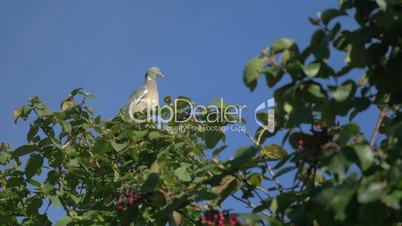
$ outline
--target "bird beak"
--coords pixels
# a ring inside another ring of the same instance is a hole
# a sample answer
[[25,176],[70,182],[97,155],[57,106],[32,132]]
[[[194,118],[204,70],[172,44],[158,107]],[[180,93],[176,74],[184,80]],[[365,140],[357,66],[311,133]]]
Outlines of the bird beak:
[[161,72],[159,74],[160,77],[164,78],[165,76],[165,74]]

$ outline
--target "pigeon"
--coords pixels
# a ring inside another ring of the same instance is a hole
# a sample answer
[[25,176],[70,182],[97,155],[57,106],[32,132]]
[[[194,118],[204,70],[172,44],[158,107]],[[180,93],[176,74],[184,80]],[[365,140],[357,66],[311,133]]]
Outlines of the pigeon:
[[156,78],[159,76],[163,78],[165,76],[158,67],[153,66],[146,72],[145,77],[145,81],[144,85],[134,92],[131,96],[128,102],[122,110],[129,115],[132,120],[134,120],[134,113],[139,112],[143,112],[148,109],[152,110],[158,106],[159,106],[159,96]]

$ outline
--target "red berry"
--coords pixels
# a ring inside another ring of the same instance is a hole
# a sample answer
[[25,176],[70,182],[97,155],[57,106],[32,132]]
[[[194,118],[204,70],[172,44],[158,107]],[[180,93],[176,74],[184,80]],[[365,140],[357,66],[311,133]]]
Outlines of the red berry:
[[201,223],[205,223],[207,220],[208,219],[204,216],[201,216],[200,219]]
[[235,225],[239,223],[239,220],[235,217],[231,217],[230,220],[229,219],[231,225]]
[[122,210],[124,206],[122,205],[124,204],[120,203],[117,205],[117,209],[120,210]]
[[301,146],[305,145],[304,144],[304,141],[303,140],[299,140],[298,144]]

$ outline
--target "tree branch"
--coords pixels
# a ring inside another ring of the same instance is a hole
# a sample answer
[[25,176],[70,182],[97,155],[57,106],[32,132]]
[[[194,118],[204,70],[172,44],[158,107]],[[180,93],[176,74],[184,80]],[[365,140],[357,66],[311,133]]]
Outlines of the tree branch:
[[376,141],[376,139],[378,135],[382,122],[387,113],[388,109],[387,107],[384,107],[381,111],[378,119],[374,130],[372,136],[371,135],[370,145],[373,147]]

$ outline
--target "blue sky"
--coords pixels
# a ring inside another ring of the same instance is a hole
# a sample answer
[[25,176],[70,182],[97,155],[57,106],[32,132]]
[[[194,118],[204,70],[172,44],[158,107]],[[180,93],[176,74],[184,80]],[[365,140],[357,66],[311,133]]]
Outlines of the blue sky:
[[[200,104],[208,104],[215,98],[223,97],[226,103],[249,105],[249,131],[253,132],[257,126],[251,117],[255,107],[272,96],[273,90],[267,88],[262,78],[255,92],[249,92],[242,82],[242,72],[244,64],[277,38],[288,37],[297,40],[302,47],[309,43],[310,34],[316,29],[307,21],[307,16],[315,16],[317,12],[327,8],[336,6],[337,1],[321,0],[256,0],[252,1],[214,0],[193,1],[177,0],[164,1],[160,0],[135,1],[87,0],[56,1],[48,0],[22,1],[0,0],[0,141],[5,141],[16,147],[26,142],[27,123],[20,123],[16,125],[12,122],[12,112],[18,106],[26,103],[29,97],[38,96],[53,109],[58,110],[60,101],[74,88],[83,87],[98,97],[89,103],[104,119],[113,117],[135,89],[142,85],[145,70],[152,65],[158,66],[166,73],[166,78],[159,81],[160,96],[187,96]],[[243,135],[230,134],[227,141],[232,148],[228,152],[228,156],[237,147],[251,144]],[[363,123],[363,131],[371,131],[374,123]],[[61,212],[54,209],[51,213],[52,220],[60,217]],[[269,143],[280,143],[280,138],[273,138]],[[344,60],[340,57],[335,60],[335,64],[341,64]],[[229,201],[228,206],[235,205]]]

